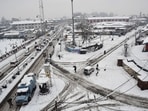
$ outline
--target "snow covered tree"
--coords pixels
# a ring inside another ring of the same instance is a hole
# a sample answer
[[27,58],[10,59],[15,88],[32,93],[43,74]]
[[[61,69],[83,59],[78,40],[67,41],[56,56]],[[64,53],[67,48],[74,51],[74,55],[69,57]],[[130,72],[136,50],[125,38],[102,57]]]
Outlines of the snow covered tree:
[[81,33],[83,41],[82,43],[84,43],[86,41],[90,41],[89,35],[93,34],[92,33],[92,29],[91,31],[92,27],[92,25],[88,22],[86,16],[84,15],[82,16],[81,17],[79,22],[76,26],[76,29],[79,30],[81,30]]

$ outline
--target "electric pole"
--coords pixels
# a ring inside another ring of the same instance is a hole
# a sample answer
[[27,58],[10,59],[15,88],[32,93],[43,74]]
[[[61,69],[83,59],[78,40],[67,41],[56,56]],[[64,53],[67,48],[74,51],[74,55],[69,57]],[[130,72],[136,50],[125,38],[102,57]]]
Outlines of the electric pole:
[[44,16],[44,12],[43,1],[41,0],[39,0],[39,7],[40,15],[41,27],[42,32],[45,32],[45,27]]

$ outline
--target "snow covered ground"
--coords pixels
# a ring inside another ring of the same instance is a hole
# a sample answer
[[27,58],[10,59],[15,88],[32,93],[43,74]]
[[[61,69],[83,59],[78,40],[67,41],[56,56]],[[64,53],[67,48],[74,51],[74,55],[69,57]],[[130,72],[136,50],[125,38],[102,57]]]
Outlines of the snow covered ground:
[[20,46],[23,42],[22,43],[23,39],[0,39],[0,56],[4,54],[6,53],[4,52],[8,52],[12,50],[12,46],[15,45]]
[[[123,46],[119,48],[114,52],[99,62],[99,67],[100,71],[99,71],[98,75],[96,75],[96,71],[89,76],[81,75],[90,82],[103,87],[125,93],[125,94],[139,96],[141,97],[148,98],[148,90],[146,90],[142,91],[136,84],[137,84],[137,81],[130,76],[127,72],[125,72],[123,68],[117,66],[117,58],[121,57],[122,56],[125,60],[124,55],[124,48]],[[112,42],[110,36],[106,37],[102,37],[105,39],[104,42],[104,47],[101,49],[95,52],[90,52],[86,54],[80,54],[68,52],[64,50],[64,45],[62,46],[62,50],[60,49],[61,47],[59,45],[55,46],[55,52],[53,56],[52,55],[52,60],[60,64],[66,69],[74,73],[74,71],[73,66],[76,65],[78,69],[84,67],[84,62],[88,59],[92,57],[98,56],[102,54],[104,50],[108,50],[111,46],[116,46],[114,45],[120,42],[127,37],[128,37],[134,34],[135,32],[136,31],[132,31],[124,36],[118,37],[114,37],[114,39]],[[134,49],[134,46],[133,49],[131,49],[135,54],[137,58],[141,58],[141,56],[144,56],[144,58],[147,62],[147,57],[146,57],[148,53],[147,52],[143,52],[146,54],[144,55],[136,50],[137,48]],[[62,56],[59,60],[58,55],[59,53],[63,55]],[[124,107],[123,109],[121,106],[121,109],[127,110],[129,108]],[[139,110],[137,107],[137,111],[139,111],[143,109],[141,109]],[[92,67],[96,68],[96,65]]]
[[50,88],[50,92],[46,95],[39,95],[39,87],[37,87],[37,88],[32,99],[29,103],[30,104],[21,107],[20,111],[39,111],[48,105],[52,100],[56,98],[63,89],[65,85],[65,82],[57,77],[58,76],[52,75],[52,82],[53,86]]
[[[97,85],[114,90],[121,92],[126,92],[126,94],[140,96],[147,98],[148,98],[148,94],[147,96],[148,90],[142,91],[134,84],[138,83],[133,79],[124,71],[122,67],[118,67],[117,64],[117,58],[124,55],[123,52],[124,48],[120,46],[120,48],[108,56],[98,63],[100,71],[99,71],[98,75],[96,75],[96,71],[89,76],[81,75],[83,77],[89,81]],[[101,49],[95,52],[90,52],[86,54],[80,54],[68,52],[64,50],[64,45],[60,46],[58,43],[55,47],[55,52],[51,59],[58,63],[59,63],[66,69],[74,73],[73,66],[73,65],[77,65],[78,70],[82,68],[84,65],[85,61],[86,61],[90,58],[103,54],[104,50],[109,50],[111,46],[114,46],[126,38],[126,36],[130,36],[136,32],[134,31],[130,33],[129,33],[125,36],[123,36],[119,37],[115,36],[113,41],[112,41],[110,36],[105,36],[103,37],[104,41],[104,47]],[[37,111],[41,110],[43,108],[55,98],[58,96],[59,92],[61,92],[65,85],[65,83],[60,79],[57,76],[53,75],[53,87],[51,88],[51,92],[47,95],[40,95],[39,97],[39,89],[37,88],[35,92],[34,96],[28,105],[22,107],[20,111],[33,111],[31,110]],[[120,106],[121,105],[114,107],[115,109],[112,110],[120,110],[132,111],[130,110],[139,111],[148,111],[147,109],[138,108],[133,106],[124,105]],[[84,105],[77,105],[73,107],[63,110],[66,111],[71,111],[81,108],[79,107],[83,107],[87,104],[82,104]],[[76,89],[76,92],[80,91],[84,92],[80,94],[85,95],[84,99],[88,99],[87,96],[86,98],[87,94],[83,89]],[[111,103],[115,104],[119,102],[111,101],[104,102],[98,103],[96,103],[100,105],[103,104]],[[109,111],[113,109],[104,107],[100,107],[99,110],[104,111]],[[135,54],[137,58],[143,56],[138,53],[137,55],[137,52],[137,48],[132,50]],[[94,99],[94,94],[89,93],[90,98]],[[70,100],[70,102],[76,99],[77,98],[73,98],[68,100],[68,103]],[[63,55],[62,56],[59,60],[58,55],[59,53]],[[71,96],[75,91],[75,90],[71,93],[72,94],[67,96],[67,98]],[[93,111],[97,111],[98,109],[93,107]],[[147,55],[145,51],[145,56],[144,54],[145,60]],[[125,84],[123,84],[127,81],[129,81]],[[96,66],[97,65],[93,66],[95,68]],[[89,111],[89,107],[86,111],[88,110]],[[60,52],[61,47],[62,48],[62,49]],[[98,42],[100,39],[99,37]]]

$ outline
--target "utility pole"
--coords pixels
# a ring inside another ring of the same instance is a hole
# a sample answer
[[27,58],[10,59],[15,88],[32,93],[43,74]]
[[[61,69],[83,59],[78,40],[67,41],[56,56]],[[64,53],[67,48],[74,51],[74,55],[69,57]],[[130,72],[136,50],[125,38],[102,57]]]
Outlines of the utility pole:
[[40,15],[41,27],[42,32],[46,31],[45,30],[44,15],[44,11],[43,2],[42,0],[39,0],[39,7]]
[[73,31],[72,38],[73,38],[72,45],[76,45],[75,42],[74,27],[74,20],[73,7],[73,0],[71,0],[71,4],[72,12],[72,33]]
[[13,44],[15,57],[15,61],[17,62],[17,67],[18,73],[19,75],[19,65],[18,67],[19,63],[19,60],[17,58],[17,54],[16,56],[17,50],[17,45]]

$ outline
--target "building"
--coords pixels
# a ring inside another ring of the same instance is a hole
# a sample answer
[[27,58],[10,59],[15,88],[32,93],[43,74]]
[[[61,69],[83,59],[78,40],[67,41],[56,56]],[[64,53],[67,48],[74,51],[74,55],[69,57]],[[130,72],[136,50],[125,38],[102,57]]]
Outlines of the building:
[[144,46],[143,50],[144,52],[148,52],[148,36],[143,42]]
[[13,28],[14,29],[19,30],[32,29],[41,29],[42,25],[41,21],[37,20],[30,20],[28,21],[16,21],[11,24]]
[[25,37],[24,32],[20,31],[9,31],[5,32],[1,38],[6,38],[10,39],[17,38],[24,38]]
[[90,23],[94,23],[105,22],[129,22],[130,18],[131,17],[91,17],[86,20]]

